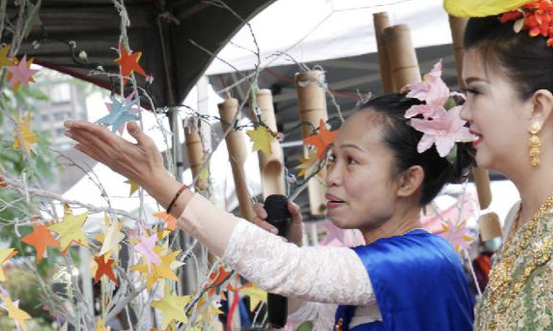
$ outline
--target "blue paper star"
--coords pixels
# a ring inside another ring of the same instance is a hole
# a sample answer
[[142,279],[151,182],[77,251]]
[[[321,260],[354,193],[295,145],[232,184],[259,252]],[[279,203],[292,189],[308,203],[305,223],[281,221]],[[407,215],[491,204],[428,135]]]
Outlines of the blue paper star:
[[136,121],[140,119],[133,111],[132,107],[137,106],[139,99],[137,98],[131,101],[132,95],[125,99],[122,103],[116,99],[114,95],[109,96],[113,104],[110,105],[106,104],[110,110],[110,114],[103,117],[94,123],[101,124],[105,124],[112,127],[112,132],[119,131],[120,135],[123,132],[126,122],[131,121]]

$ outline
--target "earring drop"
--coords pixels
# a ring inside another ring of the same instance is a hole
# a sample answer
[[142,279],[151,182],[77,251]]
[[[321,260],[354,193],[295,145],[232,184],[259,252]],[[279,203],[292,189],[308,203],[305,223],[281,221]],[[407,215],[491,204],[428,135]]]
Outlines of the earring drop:
[[541,150],[540,148],[542,144],[540,139],[537,135],[541,128],[541,125],[537,122],[533,122],[532,126],[530,131],[531,135],[528,142],[530,159],[531,159],[531,166],[535,167],[539,166],[540,162],[540,157]]

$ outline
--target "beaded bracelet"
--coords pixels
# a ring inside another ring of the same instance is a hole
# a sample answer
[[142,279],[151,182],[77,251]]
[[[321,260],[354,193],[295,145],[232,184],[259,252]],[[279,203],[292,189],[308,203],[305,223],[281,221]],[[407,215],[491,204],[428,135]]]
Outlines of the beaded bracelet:
[[188,186],[187,185],[183,185],[177,192],[172,200],[168,206],[166,210],[166,213],[169,214],[172,208],[176,202],[178,198],[184,191],[184,190],[188,188]]

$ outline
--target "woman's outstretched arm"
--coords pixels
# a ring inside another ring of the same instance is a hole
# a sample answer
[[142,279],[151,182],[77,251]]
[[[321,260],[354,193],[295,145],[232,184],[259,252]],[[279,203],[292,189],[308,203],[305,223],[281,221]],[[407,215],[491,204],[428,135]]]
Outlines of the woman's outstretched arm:
[[[188,190],[183,190],[170,212],[178,218],[178,225],[180,229],[193,236],[215,254],[223,257],[225,262],[245,277],[262,288],[270,292],[312,301],[342,304],[361,305],[375,301],[374,294],[366,269],[360,259],[351,249],[331,247],[299,247],[250,223],[212,205],[208,200]],[[134,144],[112,133],[104,127],[85,122],[66,122],[67,135],[77,141],[76,149],[105,164],[113,170],[132,180],[142,187],[165,208],[171,203],[176,193],[182,185],[171,177],[164,168],[161,156],[152,140],[142,132],[136,123],[130,123],[126,126],[130,134],[138,141]]]

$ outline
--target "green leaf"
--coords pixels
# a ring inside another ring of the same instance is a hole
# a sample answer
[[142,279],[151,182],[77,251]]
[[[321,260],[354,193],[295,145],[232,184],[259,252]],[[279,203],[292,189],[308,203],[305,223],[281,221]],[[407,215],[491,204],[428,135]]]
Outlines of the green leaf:
[[454,164],[457,158],[457,144],[454,145],[454,146],[446,157],[446,159],[449,163]]
[[303,323],[295,330],[298,331],[312,331],[313,329],[313,323],[311,321],[307,321]]
[[448,111],[457,105],[456,104],[456,103],[454,99],[453,98],[449,98],[444,105],[445,110]]

